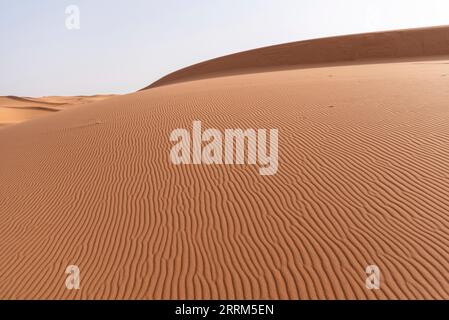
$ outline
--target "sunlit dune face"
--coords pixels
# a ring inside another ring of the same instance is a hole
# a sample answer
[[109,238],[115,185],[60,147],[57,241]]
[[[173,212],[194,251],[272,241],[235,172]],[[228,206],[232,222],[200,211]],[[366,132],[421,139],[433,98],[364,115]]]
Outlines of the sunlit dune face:
[[22,97],[6,96],[0,97],[0,127],[2,127],[49,115],[55,112],[76,106],[92,102],[100,101],[112,97],[112,95],[99,95],[97,96],[67,96],[61,97],[57,96],[53,97],[31,98],[27,97]]

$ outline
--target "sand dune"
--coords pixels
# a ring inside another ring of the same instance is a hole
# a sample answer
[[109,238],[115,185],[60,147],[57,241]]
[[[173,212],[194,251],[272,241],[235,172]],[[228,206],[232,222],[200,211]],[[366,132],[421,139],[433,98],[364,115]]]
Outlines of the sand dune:
[[97,95],[95,96],[53,96],[37,98],[10,96],[0,96],[0,127],[3,126],[20,123],[31,119],[47,115],[51,112],[59,111],[74,106],[92,102],[99,101],[112,97],[114,95]]
[[440,27],[422,28],[333,37],[295,42],[257,49],[209,60],[174,72],[149,85],[145,89],[182,81],[214,77],[219,76],[252,72],[264,72],[272,70],[317,66],[362,63],[376,63],[382,60],[413,59],[424,57],[447,55],[449,51],[449,25]]
[[[230,75],[162,86],[89,104],[1,129],[0,137],[0,298],[46,298],[229,299],[384,299],[449,299],[448,275],[449,247],[449,111],[449,53],[447,57],[427,60],[308,68]],[[189,128],[194,120],[200,120],[209,128],[279,128],[279,170],[275,176],[259,176],[256,166],[175,166],[169,162],[170,132],[176,128]],[[365,267],[374,264],[382,270],[381,290],[367,290],[365,286]],[[442,28],[436,28],[436,45],[431,30],[400,32],[402,38],[421,41],[415,33],[426,32],[426,51],[440,44]],[[81,270],[81,290],[65,289],[66,266],[76,264]]]
[[21,107],[11,106],[7,106],[2,108],[6,108],[12,109],[27,110],[38,110],[54,112],[60,111],[60,110],[53,107],[41,106],[25,106]]

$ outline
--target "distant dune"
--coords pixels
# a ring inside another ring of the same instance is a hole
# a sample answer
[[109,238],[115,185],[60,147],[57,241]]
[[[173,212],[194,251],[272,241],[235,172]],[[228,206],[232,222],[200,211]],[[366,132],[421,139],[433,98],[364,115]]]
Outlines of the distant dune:
[[0,127],[18,123],[35,118],[48,115],[48,112],[53,112],[62,110],[71,107],[91,102],[100,101],[111,97],[114,95],[96,95],[94,96],[53,96],[37,98],[10,96],[0,96]]
[[[0,129],[0,298],[45,299],[118,299],[449,299],[448,274],[449,248],[449,28],[437,28],[351,36],[284,45],[242,53],[187,68],[156,82],[151,89],[88,104]],[[275,176],[260,176],[256,166],[175,166],[169,161],[170,133],[174,128],[191,128],[193,120],[200,120],[207,128],[279,128],[279,169]],[[66,266],[78,265],[81,273],[81,289],[69,291],[65,288]],[[365,268],[376,264],[381,270],[381,290],[367,290]],[[320,62],[353,61],[342,65],[316,67]],[[360,58],[370,58],[370,64],[358,64]],[[268,72],[248,72],[261,67]]]

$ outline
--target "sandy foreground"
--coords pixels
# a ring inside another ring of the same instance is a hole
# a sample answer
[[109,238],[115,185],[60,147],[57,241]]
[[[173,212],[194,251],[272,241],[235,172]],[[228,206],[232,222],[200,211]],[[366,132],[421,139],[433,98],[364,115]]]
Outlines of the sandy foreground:
[[[84,298],[192,299],[449,299],[449,50],[447,56],[422,56],[411,61],[387,61],[306,68],[293,68],[216,76],[197,80],[163,84],[139,92],[90,103],[0,129],[0,298],[49,299]],[[193,120],[200,120],[207,128],[279,128],[279,170],[275,176],[260,176],[255,166],[195,165],[175,166],[169,161],[170,133],[175,128],[191,128]],[[65,269],[71,263],[80,267],[81,290],[67,290]],[[367,290],[365,267],[377,264],[381,272],[381,290]]]

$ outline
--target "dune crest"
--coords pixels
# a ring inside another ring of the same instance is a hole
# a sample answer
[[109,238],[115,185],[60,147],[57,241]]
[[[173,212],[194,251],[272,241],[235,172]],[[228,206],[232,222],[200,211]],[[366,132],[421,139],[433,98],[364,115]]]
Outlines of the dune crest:
[[266,71],[294,67],[307,67],[326,64],[339,64],[360,62],[375,62],[381,60],[388,60],[449,55],[449,26],[434,27],[400,30],[332,37],[295,42],[256,49],[229,55],[210,60],[187,67],[167,75],[141,90],[174,83],[224,75]]

